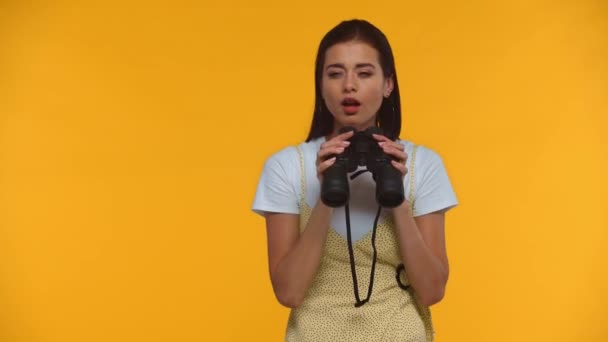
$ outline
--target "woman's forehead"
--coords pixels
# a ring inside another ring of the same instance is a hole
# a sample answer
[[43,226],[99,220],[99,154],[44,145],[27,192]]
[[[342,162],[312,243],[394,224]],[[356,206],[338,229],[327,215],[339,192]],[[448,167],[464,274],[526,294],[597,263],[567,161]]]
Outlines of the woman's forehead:
[[370,45],[364,42],[358,41],[351,41],[349,42],[337,43],[328,48],[325,55],[325,65],[338,64],[342,64],[345,66],[355,66],[358,64],[366,64],[378,65],[378,51]]

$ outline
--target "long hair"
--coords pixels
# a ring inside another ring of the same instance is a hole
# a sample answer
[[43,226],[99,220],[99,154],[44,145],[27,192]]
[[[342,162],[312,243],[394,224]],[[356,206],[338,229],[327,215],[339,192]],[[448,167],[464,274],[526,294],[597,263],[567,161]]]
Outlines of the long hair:
[[387,78],[392,77],[394,84],[393,90],[388,98],[384,98],[378,113],[376,125],[382,129],[384,135],[392,140],[398,139],[401,129],[401,110],[399,90],[393,52],[385,35],[377,27],[364,20],[355,19],[347,21],[343,21],[327,33],[321,41],[317,53],[315,71],[315,106],[310,130],[306,142],[332,133],[333,129],[334,118],[326,106],[322,97],[321,87],[326,51],[335,44],[358,40],[367,43],[378,51],[380,65],[383,71],[383,76]]

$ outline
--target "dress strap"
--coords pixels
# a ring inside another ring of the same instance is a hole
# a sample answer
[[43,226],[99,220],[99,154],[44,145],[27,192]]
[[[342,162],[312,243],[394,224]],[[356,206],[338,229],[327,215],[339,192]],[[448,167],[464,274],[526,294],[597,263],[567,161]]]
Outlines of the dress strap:
[[[306,197],[306,182],[305,177],[304,158],[303,153],[300,147],[301,146],[296,146],[296,149],[298,153],[299,159],[300,168],[301,180],[301,201],[305,201]],[[306,202],[301,202],[304,203]]]
[[414,197],[415,191],[414,183],[415,169],[415,161],[418,145],[414,145],[411,156],[410,166],[408,171],[410,179],[410,190],[408,198],[408,200],[412,209],[412,212],[414,212],[415,204],[415,195]]

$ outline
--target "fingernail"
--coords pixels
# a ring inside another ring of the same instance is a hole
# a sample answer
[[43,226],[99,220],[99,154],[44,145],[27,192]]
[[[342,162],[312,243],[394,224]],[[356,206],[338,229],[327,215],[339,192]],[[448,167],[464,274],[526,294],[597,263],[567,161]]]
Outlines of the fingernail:
[[383,147],[385,143],[386,142],[379,142],[379,144],[378,142],[379,146]]
[[350,144],[350,142],[348,141],[343,141],[343,145],[345,146],[349,146]]

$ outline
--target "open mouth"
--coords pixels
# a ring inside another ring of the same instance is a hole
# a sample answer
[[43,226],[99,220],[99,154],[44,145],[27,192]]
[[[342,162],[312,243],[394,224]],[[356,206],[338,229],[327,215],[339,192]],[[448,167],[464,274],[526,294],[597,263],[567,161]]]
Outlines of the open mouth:
[[359,101],[353,98],[345,98],[341,103],[346,114],[353,114],[357,112],[361,104]]

